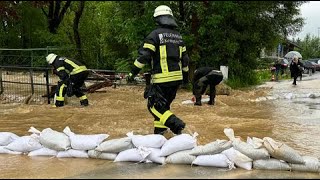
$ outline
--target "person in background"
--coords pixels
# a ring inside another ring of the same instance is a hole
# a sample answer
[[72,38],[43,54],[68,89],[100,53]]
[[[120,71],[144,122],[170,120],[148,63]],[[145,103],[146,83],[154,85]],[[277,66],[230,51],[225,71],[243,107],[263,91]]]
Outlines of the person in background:
[[282,67],[281,64],[281,60],[279,57],[276,61],[275,59],[275,62],[273,66],[275,67],[275,81],[278,81],[279,79],[279,75],[281,72]]
[[188,83],[188,70],[189,58],[187,53],[185,44],[180,33],[176,29],[178,26],[173,16],[172,10],[167,5],[160,5],[155,9],[153,17],[158,26],[158,27],[149,34],[145,39],[142,47],[138,50],[139,56],[135,61],[132,69],[127,78],[128,82],[132,82],[134,78],[146,64],[152,65],[151,66],[150,82],[146,82],[147,84],[144,95],[144,98],[148,100],[147,108],[154,118],[154,134],[164,134],[168,128],[175,134],[181,134],[181,131],[185,128],[185,124],[183,121],[170,111],[170,106],[173,100],[175,99],[177,91],[181,84]]
[[210,105],[214,105],[215,104],[216,90],[216,85],[218,85],[223,79],[223,75],[221,71],[215,70],[211,67],[201,67],[197,69],[196,69],[194,73],[193,82],[192,80],[193,88],[193,94],[195,97],[195,101],[194,105],[200,106],[202,105],[201,100],[202,95],[205,93],[208,86],[210,87],[209,100],[208,104]]
[[60,107],[64,106],[64,101],[66,93],[68,97],[70,97],[74,95],[80,99],[80,104],[83,106],[88,106],[89,104],[87,97],[84,93],[81,88],[84,84],[84,82],[87,78],[89,74],[89,72],[86,67],[81,63],[75,60],[71,60],[71,59],[65,57],[61,57],[53,53],[50,53],[46,58],[47,63],[52,66],[53,66],[54,70],[54,72],[60,79],[58,82],[57,89],[56,89],[54,105],[56,107]]
[[294,56],[292,61],[290,65],[291,78],[293,78],[294,79],[292,84],[294,85],[298,85],[296,83],[297,78],[301,75],[302,76],[301,72],[303,67],[303,64],[299,60],[297,56]]

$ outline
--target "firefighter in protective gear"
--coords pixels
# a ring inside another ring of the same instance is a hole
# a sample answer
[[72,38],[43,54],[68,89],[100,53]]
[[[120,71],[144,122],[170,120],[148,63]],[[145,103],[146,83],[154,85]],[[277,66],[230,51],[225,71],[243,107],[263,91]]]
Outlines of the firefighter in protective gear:
[[209,84],[210,88],[209,99],[208,105],[214,105],[215,101],[216,93],[216,85],[218,85],[223,79],[223,75],[221,71],[215,70],[211,67],[202,67],[195,70],[192,85],[193,83],[193,95],[195,96],[196,102],[193,104],[196,105],[201,106],[201,95],[205,93],[208,86]]
[[84,93],[81,88],[84,84],[84,82],[87,78],[89,74],[89,72],[85,66],[79,62],[65,57],[59,57],[58,55],[51,53],[46,58],[48,64],[53,66],[54,68],[54,73],[59,76],[60,80],[59,80],[55,95],[55,106],[58,107],[64,106],[64,99],[66,94],[70,97],[74,95],[80,99],[80,104],[83,106],[88,106],[89,104],[87,97]]
[[146,37],[142,46],[138,51],[139,55],[135,61],[134,66],[128,76],[128,82],[133,81],[134,78],[146,64],[151,65],[150,75],[151,73],[150,83],[147,82],[147,84],[144,95],[144,98],[148,99],[148,104],[147,106],[149,111],[154,117],[154,134],[163,134],[168,128],[175,134],[181,134],[181,132],[185,126],[184,122],[170,111],[170,106],[173,100],[175,99],[178,88],[182,83],[187,84],[188,82],[188,71],[189,58],[186,51],[186,47],[182,38],[179,32],[174,29],[178,27],[171,10],[168,6],[162,5],[156,8],[154,12],[154,19],[158,27],[155,29]]

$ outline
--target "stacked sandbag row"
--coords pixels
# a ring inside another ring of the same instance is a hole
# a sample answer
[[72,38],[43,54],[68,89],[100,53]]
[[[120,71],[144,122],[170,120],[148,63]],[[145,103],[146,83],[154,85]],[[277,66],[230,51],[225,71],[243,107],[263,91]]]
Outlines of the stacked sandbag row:
[[[253,137],[253,138],[248,137],[247,142],[243,142],[240,138],[235,138],[233,130],[230,128],[226,128],[224,131],[225,135],[229,138],[232,144],[234,151],[238,154],[238,158],[234,159],[228,155],[228,158],[232,161],[238,166],[248,170],[252,168],[256,169],[271,170],[299,171],[312,172],[320,172],[320,164],[318,158],[314,157],[300,155],[300,153],[283,143],[278,142],[269,137],[265,137],[261,139]],[[239,164],[238,160],[243,164]]]
[[202,166],[207,166],[232,169],[238,167],[248,170],[254,169],[277,170],[287,170],[298,171],[319,172],[319,168],[320,164],[318,158],[307,156],[301,156],[297,151],[282,143],[277,142],[271,138],[267,137],[262,139],[248,137],[246,143],[239,138],[235,138],[233,130],[227,127],[224,131],[229,140],[217,140],[205,145],[197,145],[197,132],[192,135],[186,134],[177,135],[167,140],[164,136],[155,134],[145,135],[133,135],[133,133],[127,133],[127,137],[108,140],[109,134],[83,135],[78,135],[73,133],[68,126],[60,133],[49,128],[45,129],[42,132],[32,127],[28,131],[32,133],[30,136],[24,136],[20,137],[12,133],[6,132],[0,133],[0,153],[19,154],[28,154],[28,156],[54,156],[60,158],[68,157],[85,158],[94,158],[110,160],[117,162],[125,161],[132,162],[167,164],[188,164]]

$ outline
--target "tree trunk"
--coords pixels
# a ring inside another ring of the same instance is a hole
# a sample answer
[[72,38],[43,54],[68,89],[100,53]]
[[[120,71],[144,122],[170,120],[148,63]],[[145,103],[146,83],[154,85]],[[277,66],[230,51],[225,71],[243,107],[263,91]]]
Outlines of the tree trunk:
[[85,1],[81,1],[77,11],[75,12],[74,25],[73,23],[74,38],[76,43],[77,53],[77,59],[83,62],[82,59],[81,44],[81,40],[78,27],[79,25],[80,19],[82,15],[85,4]]
[[185,18],[184,8],[184,4],[183,1],[179,1],[179,7],[180,17],[180,21],[184,22]]
[[[63,7],[62,10],[61,7],[61,1],[50,1],[49,4],[49,11],[47,14],[43,9],[43,13],[47,16],[48,20],[48,26],[50,33],[56,34],[57,32],[58,27],[60,24],[67,10],[70,6],[71,5],[71,1],[67,1]],[[60,8],[61,10],[60,12]]]

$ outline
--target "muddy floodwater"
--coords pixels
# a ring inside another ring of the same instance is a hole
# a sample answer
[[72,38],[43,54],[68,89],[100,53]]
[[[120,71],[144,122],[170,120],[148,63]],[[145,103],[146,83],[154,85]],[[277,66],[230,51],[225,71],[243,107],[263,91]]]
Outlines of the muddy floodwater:
[[[215,106],[209,106],[204,103],[202,107],[182,104],[183,101],[191,99],[191,93],[185,90],[179,90],[176,98],[172,104],[171,110],[187,124],[186,132],[198,132],[198,146],[220,139],[228,139],[223,132],[224,128],[232,128],[236,135],[246,140],[247,136],[260,138],[269,137],[286,144],[303,154],[320,158],[320,142],[319,138],[320,130],[320,98],[307,98],[287,97],[290,92],[301,94],[308,92],[320,92],[320,85],[314,86],[315,83],[320,84],[317,80],[305,80],[298,82],[298,87],[292,87],[291,82],[272,82],[264,87],[247,90],[233,90],[230,96],[218,95]],[[77,134],[96,134],[105,133],[110,135],[108,139],[125,137],[127,133],[131,131],[135,134],[153,134],[153,119],[146,108],[146,101],[143,97],[144,86],[121,86],[116,88],[106,88],[105,92],[95,93],[87,95],[91,106],[85,107],[80,107],[77,98],[69,98],[67,105],[61,108],[55,108],[49,105],[0,104],[0,132],[13,132],[20,136],[29,135],[28,130],[32,126],[38,129],[51,128],[60,132],[67,126]],[[16,155],[0,154],[0,178],[155,178],[159,179],[168,178],[320,178],[319,173],[255,170],[250,171],[239,168],[229,171],[218,168],[168,164],[164,165],[130,163],[117,163],[107,160],[71,158],[31,157],[24,155]],[[273,96],[278,95],[276,99],[256,101],[260,97]],[[313,88],[306,89],[300,88],[304,84]],[[165,134],[169,139],[173,134]],[[284,98],[278,98],[282,94]]]

